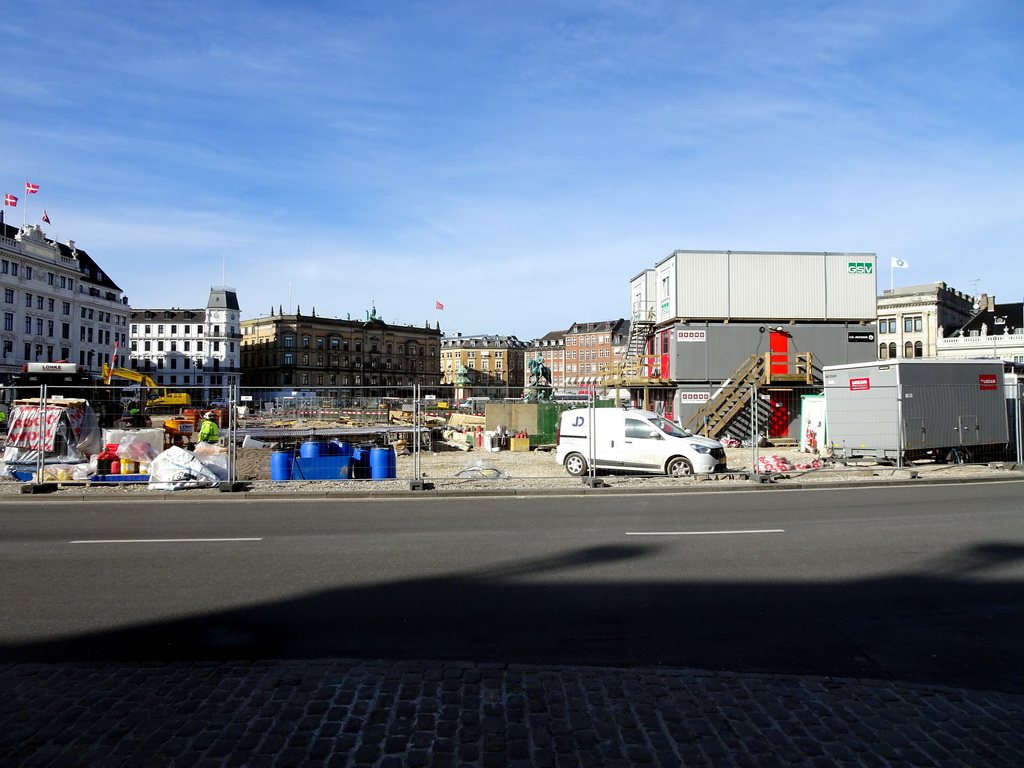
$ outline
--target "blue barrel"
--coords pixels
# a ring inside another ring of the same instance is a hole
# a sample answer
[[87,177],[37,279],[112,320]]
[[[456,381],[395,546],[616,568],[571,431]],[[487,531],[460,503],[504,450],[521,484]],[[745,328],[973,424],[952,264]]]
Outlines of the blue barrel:
[[300,449],[300,458],[317,458],[328,455],[328,450],[329,443],[309,441],[301,444]]
[[392,479],[396,478],[396,455],[392,446],[377,446],[370,450],[370,455],[369,459],[370,467],[370,478],[376,480]]
[[288,481],[292,479],[293,451],[277,451],[271,453],[270,459],[271,481]]
[[332,454],[340,456],[352,456],[354,451],[354,446],[349,443],[338,441],[332,441],[331,445],[332,447]]
[[372,445],[368,444],[360,444],[354,451],[352,457],[350,475],[352,479],[369,479],[371,476],[370,457]]

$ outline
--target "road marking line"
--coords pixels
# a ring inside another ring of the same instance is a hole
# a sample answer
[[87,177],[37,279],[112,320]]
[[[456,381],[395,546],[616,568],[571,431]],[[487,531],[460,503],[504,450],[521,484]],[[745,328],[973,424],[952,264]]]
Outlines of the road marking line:
[[649,536],[695,535],[717,535],[783,533],[785,529],[766,529],[762,530],[746,530],[724,531],[692,531],[658,532],[626,532],[626,535]]
[[173,539],[147,539],[113,540],[75,540],[68,543],[73,544],[108,544],[131,543],[184,543],[207,542],[232,542],[255,541],[263,541],[262,537],[258,538],[195,538]]

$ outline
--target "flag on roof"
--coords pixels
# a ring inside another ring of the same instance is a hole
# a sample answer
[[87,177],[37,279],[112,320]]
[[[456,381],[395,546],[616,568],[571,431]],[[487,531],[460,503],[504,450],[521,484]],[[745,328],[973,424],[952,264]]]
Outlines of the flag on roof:
[[442,310],[444,309],[444,305],[440,302],[439,301],[435,301],[435,306],[437,310]]
[[46,211],[44,207],[42,217],[42,221],[48,224],[50,224],[51,223]]
[[34,194],[38,193],[39,189],[39,185],[33,184],[26,182],[25,187],[26,194]]
[[11,194],[5,192],[4,201],[4,205],[6,206],[17,207],[18,198]]
[[892,268],[909,268],[909,264],[904,260],[893,257],[891,263]]

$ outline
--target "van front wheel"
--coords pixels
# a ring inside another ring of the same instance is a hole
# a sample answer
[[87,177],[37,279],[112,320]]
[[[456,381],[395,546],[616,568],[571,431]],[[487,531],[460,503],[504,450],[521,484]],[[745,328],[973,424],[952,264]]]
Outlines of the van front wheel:
[[585,457],[579,453],[571,453],[564,459],[564,465],[566,470],[570,475],[578,477],[586,474],[588,467]]
[[675,457],[667,464],[667,475],[674,477],[679,477],[690,476],[694,474],[694,471],[690,461],[683,457]]

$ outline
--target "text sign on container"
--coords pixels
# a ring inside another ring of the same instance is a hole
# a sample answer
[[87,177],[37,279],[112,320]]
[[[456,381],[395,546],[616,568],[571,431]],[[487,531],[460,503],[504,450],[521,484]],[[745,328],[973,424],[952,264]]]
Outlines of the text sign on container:
[[682,402],[706,402],[711,398],[708,392],[678,392],[677,395],[681,403]]
[[870,389],[870,378],[856,378],[850,380],[849,387],[851,391],[861,391]]
[[998,390],[997,376],[993,374],[979,374],[979,390]]
[[677,342],[706,342],[706,330],[678,330],[676,336]]

